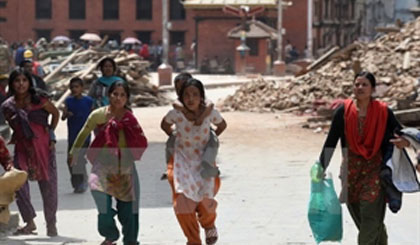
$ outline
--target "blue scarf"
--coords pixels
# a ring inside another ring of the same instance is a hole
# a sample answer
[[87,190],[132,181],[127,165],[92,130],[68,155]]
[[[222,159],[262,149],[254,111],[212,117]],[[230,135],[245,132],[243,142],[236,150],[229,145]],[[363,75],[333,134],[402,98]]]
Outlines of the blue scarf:
[[[101,77],[97,80],[105,86],[109,88],[114,82],[121,81],[125,81],[120,77],[116,76],[112,76],[108,77],[103,76]],[[108,96],[104,96],[103,98],[102,96],[101,104],[104,105],[108,105],[110,104]]]

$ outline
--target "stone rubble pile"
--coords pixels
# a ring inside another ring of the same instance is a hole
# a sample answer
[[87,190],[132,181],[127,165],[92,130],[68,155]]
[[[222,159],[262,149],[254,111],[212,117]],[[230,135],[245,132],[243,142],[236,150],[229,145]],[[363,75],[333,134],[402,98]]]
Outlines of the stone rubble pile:
[[[101,59],[105,57],[111,57],[116,61],[118,68],[117,75],[122,77],[129,83],[132,96],[131,101],[132,106],[138,106],[142,107],[149,106],[158,106],[167,104],[170,101],[159,91],[158,87],[150,82],[148,73],[149,61],[144,60],[136,54],[128,54],[125,50],[107,51],[91,49],[83,51],[79,50],[59,58],[58,62],[49,58],[41,61],[46,69],[48,75],[44,78],[53,93],[54,100],[59,101],[58,104],[63,100],[64,96],[68,95],[68,87],[69,81],[73,76],[78,76],[84,80],[86,92],[89,90],[91,83],[101,76],[101,73],[97,66]],[[59,67],[59,64],[62,64],[66,62],[65,66]],[[54,62],[56,65],[55,67],[50,65]]]
[[234,95],[228,97],[223,104],[223,110],[228,111],[236,110],[245,111],[297,111],[327,117],[332,116],[329,107],[334,100],[346,98],[352,95],[352,83],[356,72],[363,70],[373,73],[377,80],[376,97],[388,103],[393,110],[400,110],[412,108],[420,105],[420,97],[416,96],[419,85],[417,80],[420,76],[420,18],[412,22],[406,24],[400,31],[384,35],[370,43],[356,42],[337,52],[321,67],[302,76],[285,81],[264,80],[260,79],[244,85],[237,90]]

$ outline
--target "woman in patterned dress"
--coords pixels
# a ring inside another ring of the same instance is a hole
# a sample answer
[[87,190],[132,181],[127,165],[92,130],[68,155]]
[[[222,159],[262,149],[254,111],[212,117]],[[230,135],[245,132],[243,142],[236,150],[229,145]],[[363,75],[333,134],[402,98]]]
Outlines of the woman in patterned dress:
[[[340,106],[335,111],[329,132],[319,159],[324,170],[327,168],[339,139],[341,143],[343,159],[341,167],[340,177],[342,181],[342,190],[340,196],[340,200],[345,203],[359,231],[358,238],[358,244],[369,245],[387,245],[387,233],[384,223],[386,199],[385,187],[380,175],[385,162],[392,154],[393,146],[391,142],[395,130],[401,128],[392,111],[386,104],[372,98],[376,83],[375,77],[370,72],[361,72],[355,76],[353,84],[354,99],[348,99]],[[394,213],[400,208],[401,203],[389,203],[390,208]]]
[[[206,244],[215,244],[218,238],[218,236],[215,224],[217,203],[214,198],[220,185],[220,180],[217,176],[205,179],[199,174],[202,169],[201,161],[204,149],[209,139],[210,133],[210,128],[212,124],[216,126],[215,132],[218,137],[226,128],[226,123],[217,110],[213,109],[209,116],[205,118],[202,124],[198,126],[194,125],[194,120],[200,116],[205,110],[205,94],[203,84],[199,81],[195,79],[191,79],[183,84],[180,93],[180,100],[189,113],[184,113],[178,110],[173,109],[163,118],[161,126],[167,135],[172,135],[174,129],[176,131],[175,150],[168,166],[168,180],[172,188],[173,194],[173,205],[177,219],[184,233],[188,240],[187,245],[197,245],[201,244],[199,224],[204,228],[206,236]],[[175,129],[171,126],[175,125]]]

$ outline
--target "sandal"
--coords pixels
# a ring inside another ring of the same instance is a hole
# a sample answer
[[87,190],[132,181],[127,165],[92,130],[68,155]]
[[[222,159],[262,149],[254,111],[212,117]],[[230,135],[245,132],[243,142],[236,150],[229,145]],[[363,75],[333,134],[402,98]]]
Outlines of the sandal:
[[207,229],[205,230],[206,244],[208,245],[212,245],[216,243],[218,239],[218,235],[216,227],[212,227],[214,228]]
[[36,231],[35,233],[36,228],[31,228],[33,227],[24,226],[26,227],[18,227],[16,231],[12,234],[15,235],[37,235]]

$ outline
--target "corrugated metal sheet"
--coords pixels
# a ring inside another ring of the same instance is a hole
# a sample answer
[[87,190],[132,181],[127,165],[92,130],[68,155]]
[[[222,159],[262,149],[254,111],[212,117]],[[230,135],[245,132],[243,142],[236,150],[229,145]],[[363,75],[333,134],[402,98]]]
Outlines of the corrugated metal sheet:
[[219,8],[223,7],[227,5],[232,6],[239,6],[243,5],[250,6],[261,6],[274,8],[277,4],[277,0],[186,0],[182,3],[184,3],[185,8]]

